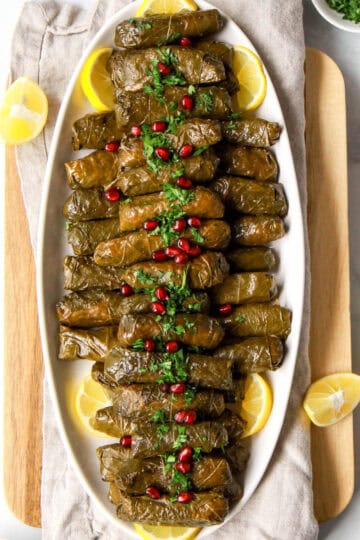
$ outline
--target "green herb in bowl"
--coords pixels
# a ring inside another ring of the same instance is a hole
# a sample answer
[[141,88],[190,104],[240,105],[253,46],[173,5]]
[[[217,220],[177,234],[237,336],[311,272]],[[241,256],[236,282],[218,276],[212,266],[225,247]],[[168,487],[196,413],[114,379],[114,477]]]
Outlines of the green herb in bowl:
[[343,19],[349,20],[356,23],[360,23],[360,0],[327,0],[327,2],[331,8],[343,15]]

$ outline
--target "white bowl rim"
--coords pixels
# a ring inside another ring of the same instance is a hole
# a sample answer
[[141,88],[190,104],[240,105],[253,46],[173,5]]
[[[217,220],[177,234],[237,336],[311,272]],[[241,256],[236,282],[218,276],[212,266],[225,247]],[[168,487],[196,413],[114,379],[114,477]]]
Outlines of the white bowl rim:
[[360,23],[355,23],[351,20],[343,19],[342,15],[338,12],[329,6],[326,0],[312,0],[313,5],[321,16],[328,22],[339,29],[352,33],[360,33]]

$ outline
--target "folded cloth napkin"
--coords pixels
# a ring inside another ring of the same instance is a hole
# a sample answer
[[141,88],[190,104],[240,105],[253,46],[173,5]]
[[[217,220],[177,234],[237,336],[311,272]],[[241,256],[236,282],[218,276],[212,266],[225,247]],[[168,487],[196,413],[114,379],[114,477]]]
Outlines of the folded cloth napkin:
[[[32,142],[16,149],[17,160],[33,246],[36,249],[36,233],[43,178],[48,151],[59,106],[70,76],[85,46],[107,19],[126,4],[126,0],[98,0],[90,11],[86,11],[50,0],[42,2],[38,0],[25,3],[15,31],[12,58],[12,79],[26,74],[39,83],[49,98],[49,118],[43,134]],[[309,382],[308,343],[309,319],[309,270],[307,265],[307,282],[302,337],[292,392],[285,423],[275,452],[262,482],[243,510],[226,525],[209,538],[220,540],[243,538],[247,540],[311,540],[316,539],[318,530],[313,514],[311,466],[309,442],[309,426],[300,408],[303,394]],[[301,0],[229,0],[225,3],[219,0],[212,0],[213,4],[224,10],[248,35],[265,61],[277,90],[288,126],[295,162],[304,216],[306,216],[306,178],[305,167],[303,90],[304,86],[304,45]],[[42,509],[43,540],[104,540],[127,539],[124,534],[109,524],[83,490],[69,464],[57,431],[45,382],[43,434]]]

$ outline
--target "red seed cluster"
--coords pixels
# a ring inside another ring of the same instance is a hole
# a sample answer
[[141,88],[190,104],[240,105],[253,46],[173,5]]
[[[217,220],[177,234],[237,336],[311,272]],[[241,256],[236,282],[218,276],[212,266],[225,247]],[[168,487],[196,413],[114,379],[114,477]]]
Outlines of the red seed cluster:
[[111,202],[114,202],[120,199],[120,192],[117,188],[113,187],[114,188],[110,188],[104,192],[104,196],[106,199],[107,200]]
[[126,284],[123,284],[120,290],[122,295],[126,297],[134,294],[134,290],[130,285]]
[[174,415],[174,420],[178,423],[185,424],[189,425],[194,423],[196,421],[197,415],[196,411],[194,410],[181,410]]
[[119,149],[120,143],[119,141],[110,141],[112,142],[108,142],[105,146],[105,150],[109,152],[115,152]]

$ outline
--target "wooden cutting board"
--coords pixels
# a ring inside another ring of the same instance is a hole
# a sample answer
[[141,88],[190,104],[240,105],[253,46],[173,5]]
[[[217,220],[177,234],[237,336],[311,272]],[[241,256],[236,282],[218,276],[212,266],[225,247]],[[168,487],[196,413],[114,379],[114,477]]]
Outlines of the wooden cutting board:
[[[306,108],[307,126],[306,131],[309,201],[309,227],[312,258],[312,314],[310,355],[314,379],[332,372],[351,370],[349,295],[349,246],[348,241],[346,127],[344,81],[338,68],[329,57],[315,49],[308,49],[306,59]],[[18,518],[29,525],[39,527],[41,523],[40,509],[42,390],[43,371],[36,309],[34,264],[13,149],[7,148],[6,154],[5,197],[5,335],[4,378],[5,397],[4,422],[5,437],[4,458],[4,490],[9,507]],[[316,515],[320,522],[334,517],[345,508],[352,496],[354,480],[353,435],[352,416],[328,429],[312,428],[312,455],[314,470],[314,500]]]

